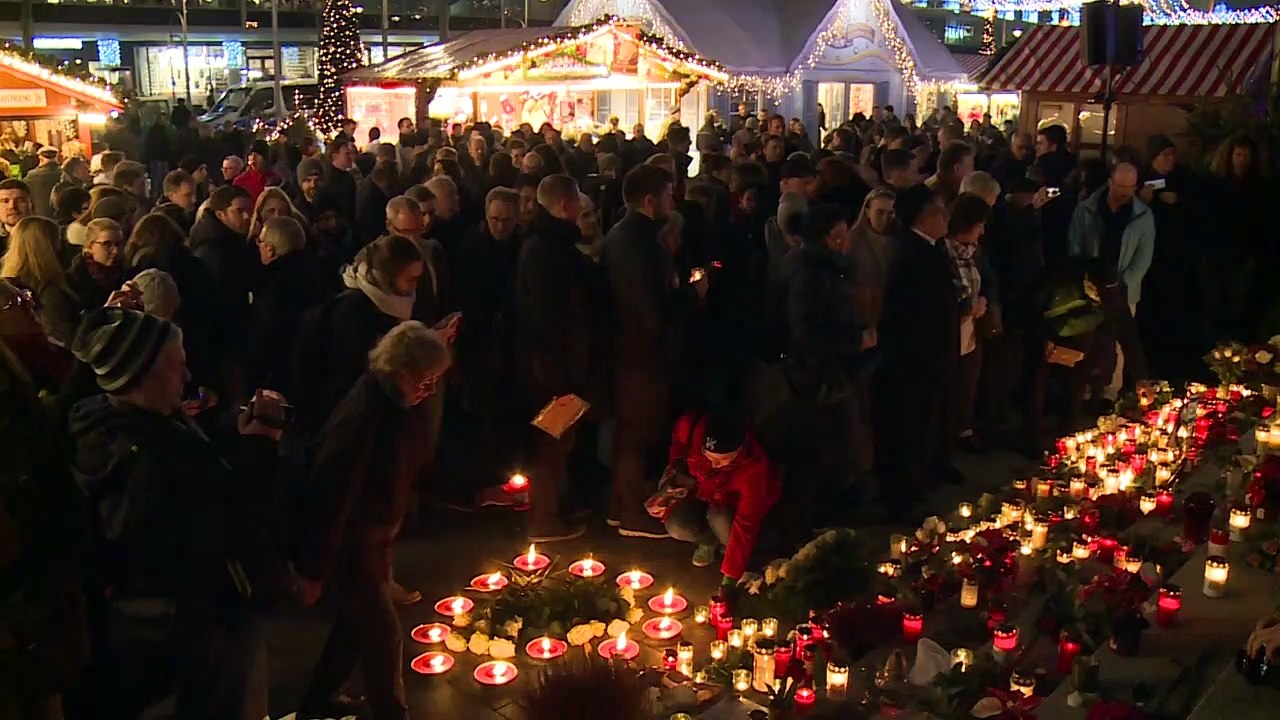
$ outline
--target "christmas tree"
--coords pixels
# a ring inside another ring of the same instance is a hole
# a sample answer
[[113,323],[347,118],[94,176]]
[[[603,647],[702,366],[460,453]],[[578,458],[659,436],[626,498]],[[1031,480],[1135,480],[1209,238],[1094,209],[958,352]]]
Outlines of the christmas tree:
[[319,94],[316,103],[313,125],[326,132],[334,131],[344,112],[344,106],[342,74],[356,68],[362,64],[364,51],[359,35],[359,15],[350,0],[327,0],[321,20],[317,66]]

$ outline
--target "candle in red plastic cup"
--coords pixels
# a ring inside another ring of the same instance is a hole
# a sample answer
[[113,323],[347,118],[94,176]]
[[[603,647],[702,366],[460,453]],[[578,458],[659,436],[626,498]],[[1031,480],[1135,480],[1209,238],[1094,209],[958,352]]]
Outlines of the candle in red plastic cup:
[[1168,584],[1160,589],[1157,602],[1157,624],[1161,627],[1169,627],[1175,625],[1182,605],[1182,590],[1178,585]]

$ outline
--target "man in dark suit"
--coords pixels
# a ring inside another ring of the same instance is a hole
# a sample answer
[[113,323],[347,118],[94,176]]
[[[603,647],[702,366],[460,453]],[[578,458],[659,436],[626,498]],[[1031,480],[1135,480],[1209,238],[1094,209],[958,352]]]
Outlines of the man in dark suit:
[[902,229],[895,241],[897,249],[886,283],[883,315],[879,327],[879,345],[884,357],[879,385],[877,430],[882,433],[883,459],[884,500],[891,515],[905,518],[913,502],[919,499],[925,484],[942,480],[957,482],[963,479],[950,463],[950,447],[955,436],[949,418],[959,379],[959,305],[949,257],[943,242],[947,229],[947,211],[941,200],[923,184],[900,192],[894,208]]

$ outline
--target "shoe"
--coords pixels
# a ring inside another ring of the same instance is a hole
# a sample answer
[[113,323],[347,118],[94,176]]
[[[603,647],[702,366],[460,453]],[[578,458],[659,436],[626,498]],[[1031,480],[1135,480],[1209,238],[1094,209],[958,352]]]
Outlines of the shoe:
[[615,517],[608,517],[605,522],[607,526],[616,528],[621,526],[621,521]]
[[413,605],[421,601],[423,597],[419,591],[409,591],[393,579],[390,583],[390,595],[393,602],[398,605],[404,606]]
[[528,493],[524,492],[513,494],[508,493],[500,486],[492,486],[482,489],[477,495],[477,507],[527,507],[529,503]]
[[665,539],[671,537],[663,524],[651,518],[646,518],[638,523],[618,524],[618,534],[625,537],[657,539]]
[[707,567],[713,564],[718,556],[719,544],[699,544],[695,550],[692,559],[692,564],[696,567],[702,568]]
[[559,519],[554,519],[530,528],[529,539],[530,543],[547,543],[570,540],[578,538],[585,534],[585,526],[577,523],[567,523]]

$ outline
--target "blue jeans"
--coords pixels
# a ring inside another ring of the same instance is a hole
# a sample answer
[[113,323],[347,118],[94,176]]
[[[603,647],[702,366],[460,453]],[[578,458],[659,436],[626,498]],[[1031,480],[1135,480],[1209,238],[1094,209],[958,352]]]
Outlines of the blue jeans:
[[665,522],[666,529],[673,539],[701,544],[711,544],[717,542],[722,545],[728,544],[734,513],[730,507],[710,504],[695,498],[688,498],[674,505],[668,513]]

